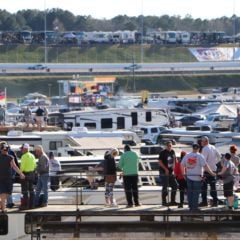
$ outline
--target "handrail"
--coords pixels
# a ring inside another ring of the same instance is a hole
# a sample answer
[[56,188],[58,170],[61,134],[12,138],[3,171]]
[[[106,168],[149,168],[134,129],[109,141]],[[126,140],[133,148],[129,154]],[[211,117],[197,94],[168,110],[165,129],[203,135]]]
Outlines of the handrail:
[[[104,205],[104,195],[105,191],[104,184],[103,175],[93,171],[85,172],[87,171],[78,171],[78,173],[71,171],[62,171],[55,176],[60,178],[61,183],[58,190],[54,191],[49,189],[49,205],[75,205],[76,209],[81,205]],[[139,197],[142,204],[147,205],[151,204],[158,205],[162,205],[161,193],[162,189],[161,182],[159,176],[159,172],[151,170],[147,170],[143,171],[139,171],[138,178],[139,176]],[[118,204],[126,205],[125,192],[122,183],[122,176],[119,171],[117,174],[117,180],[113,192]],[[13,198],[15,202],[20,204],[21,192],[21,186],[18,184],[14,184]],[[216,183],[217,187],[216,190],[219,196],[219,198],[224,204],[225,198],[223,194],[222,180],[217,179]],[[176,201],[178,202],[179,198],[179,194],[180,190],[178,188]],[[168,196],[170,196],[171,187],[166,188],[168,192]],[[185,203],[187,206],[187,196],[185,191]],[[207,199],[211,202],[211,197]],[[239,177],[239,173],[235,175]]]

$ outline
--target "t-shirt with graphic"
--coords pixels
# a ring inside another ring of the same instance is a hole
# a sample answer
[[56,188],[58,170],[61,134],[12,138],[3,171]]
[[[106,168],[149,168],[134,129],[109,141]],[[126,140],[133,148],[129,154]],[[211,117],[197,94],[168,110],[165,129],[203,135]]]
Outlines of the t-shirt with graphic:
[[231,160],[229,161],[230,160],[224,160],[223,165],[225,168],[226,166],[226,171],[224,173],[223,175],[222,173],[223,181],[224,184],[229,183],[233,181],[234,181],[234,174],[235,174],[237,170],[234,164]]
[[[159,160],[161,160],[163,162],[164,166],[168,168],[170,175],[173,172],[174,162],[176,159],[176,155],[174,150],[167,151],[169,150],[165,149],[161,151],[159,156]],[[160,173],[165,173],[164,169],[160,167]]]
[[203,155],[197,152],[197,153],[192,152],[186,155],[185,155],[181,163],[184,168],[185,166],[186,170],[186,174],[188,179],[195,181],[201,181],[202,179],[203,172],[203,168],[206,164],[206,160],[204,159]]

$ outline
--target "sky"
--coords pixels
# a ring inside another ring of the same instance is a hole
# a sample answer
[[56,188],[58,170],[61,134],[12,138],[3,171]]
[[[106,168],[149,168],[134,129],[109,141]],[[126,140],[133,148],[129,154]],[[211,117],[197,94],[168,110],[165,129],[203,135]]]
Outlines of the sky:
[[240,0],[0,0],[0,9],[5,10],[11,13],[15,13],[19,10],[34,9],[42,10],[46,9],[59,8],[63,10],[67,10],[71,12],[75,15],[83,15],[85,16],[90,15],[94,18],[101,19],[110,19],[118,15],[137,16],[142,14],[145,16],[149,15],[156,16],[161,16],[165,14],[172,16],[176,15],[184,17],[188,14],[194,18],[209,19],[217,18],[223,16],[230,17],[234,14],[240,17]]

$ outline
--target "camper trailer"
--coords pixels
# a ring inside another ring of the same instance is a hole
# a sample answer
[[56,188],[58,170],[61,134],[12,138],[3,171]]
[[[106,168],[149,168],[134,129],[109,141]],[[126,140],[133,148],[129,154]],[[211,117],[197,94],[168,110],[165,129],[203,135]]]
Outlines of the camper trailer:
[[106,131],[121,130],[130,130],[135,127],[142,125],[149,125],[170,126],[170,118],[169,113],[166,109],[154,108],[142,108],[124,109],[112,108],[114,109],[109,109],[86,111],[73,111],[61,113],[50,113],[48,117],[49,117],[49,124],[52,123],[61,127],[66,130],[70,130],[74,127],[86,127],[90,130]]

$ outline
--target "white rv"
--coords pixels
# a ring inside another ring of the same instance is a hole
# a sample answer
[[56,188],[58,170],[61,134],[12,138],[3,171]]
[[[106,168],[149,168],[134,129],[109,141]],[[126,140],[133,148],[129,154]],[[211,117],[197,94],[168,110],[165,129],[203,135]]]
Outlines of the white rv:
[[177,32],[175,31],[163,31],[159,33],[160,40],[164,41],[162,42],[165,43],[171,43],[175,44],[177,41]]
[[58,125],[66,129],[70,130],[74,127],[86,127],[90,130],[106,131],[111,131],[123,129],[127,130],[131,130],[135,127],[142,125],[147,125],[170,126],[170,117],[169,113],[167,109],[153,108],[143,108],[123,109],[113,108],[111,109],[96,110],[86,111],[73,111],[61,113],[49,113],[49,123],[53,123]]

